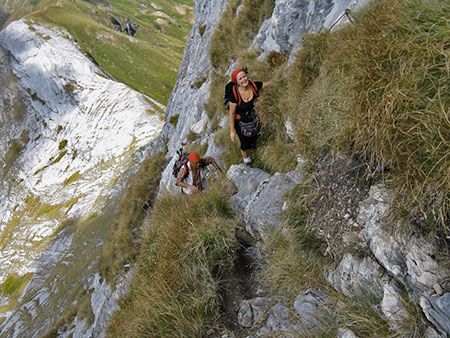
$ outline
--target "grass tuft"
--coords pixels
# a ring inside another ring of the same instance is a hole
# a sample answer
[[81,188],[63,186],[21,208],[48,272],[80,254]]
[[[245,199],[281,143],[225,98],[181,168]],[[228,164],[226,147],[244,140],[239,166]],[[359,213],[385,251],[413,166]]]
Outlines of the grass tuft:
[[108,279],[113,278],[117,273],[121,272],[126,264],[130,264],[134,262],[139,251],[140,230],[145,217],[152,206],[155,200],[159,185],[160,176],[166,161],[161,152],[153,157],[145,160],[133,180],[121,202],[118,211],[114,217],[114,222],[109,241],[104,245],[101,259],[99,264],[104,276]]
[[236,244],[234,234],[237,223],[233,218],[228,199],[233,191],[231,185],[217,181],[211,190],[187,198],[182,195],[169,196],[157,201],[153,211],[136,269],[136,274],[131,286],[132,292],[122,303],[120,312],[116,314],[109,329],[109,335],[174,337],[199,337],[206,334],[214,325],[220,304],[218,292],[223,276],[233,265]]
[[398,192],[397,207],[408,210],[415,205],[422,205],[431,200],[439,211],[436,215],[428,214],[448,232],[448,214],[443,210],[448,210],[450,185],[450,121],[449,117],[450,93],[448,50],[450,43],[450,24],[448,18],[450,7],[449,2],[427,1],[378,1],[357,26],[339,31],[331,43],[336,53],[328,58],[327,65],[335,73],[343,73],[347,78],[345,86],[352,101],[352,106],[344,116],[349,122],[343,136],[351,140],[353,152],[361,154],[371,163],[382,163],[391,170],[391,179]]

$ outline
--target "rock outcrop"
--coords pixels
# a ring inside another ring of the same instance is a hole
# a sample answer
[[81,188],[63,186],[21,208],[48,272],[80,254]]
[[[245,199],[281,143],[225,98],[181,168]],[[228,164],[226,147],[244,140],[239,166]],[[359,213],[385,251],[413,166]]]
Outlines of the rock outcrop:
[[[4,224],[14,216],[8,211],[23,205],[17,196],[50,192],[43,197],[49,203],[72,187],[69,178],[78,172],[86,174],[86,181],[76,186],[86,188],[85,194],[65,211],[67,215],[80,216],[81,211],[105,200],[109,194],[87,194],[114,181],[117,173],[127,168],[122,160],[128,154],[123,148],[131,149],[132,156],[126,160],[139,160],[139,156],[167,150],[166,157],[171,159],[192,132],[201,136],[200,143],[208,143],[207,154],[219,158],[223,150],[214,144],[214,136],[204,106],[209,94],[211,65],[209,57],[210,39],[227,4],[227,0],[195,0],[195,23],[188,37],[177,81],[166,109],[165,123],[160,136],[152,148],[146,146],[154,140],[153,126],[145,112],[152,106],[139,95],[95,73],[100,71],[90,63],[71,69],[62,61],[42,69],[46,63],[31,61],[46,50],[50,58],[59,56],[61,49],[76,50],[70,40],[46,28],[35,26],[32,30],[25,21],[12,25],[0,35],[0,43],[12,57],[11,73],[5,73],[8,68],[0,69],[1,74],[14,74],[9,84],[11,94],[17,88],[24,89],[9,97],[14,101],[25,97],[30,103],[27,117],[21,116],[0,132],[16,142],[1,145],[3,153],[12,145],[19,149],[17,158],[1,164],[7,171],[22,180],[16,186],[2,187],[2,194],[10,196],[1,206]],[[438,264],[436,249],[424,238],[417,235],[390,233],[384,217],[390,205],[389,192],[383,185],[365,186],[351,192],[358,197],[350,200],[342,191],[346,186],[339,182],[347,177],[343,174],[334,181],[321,181],[325,188],[336,189],[335,202],[330,212],[315,215],[317,237],[323,236],[327,222],[334,221],[339,223],[341,245],[360,249],[357,256],[351,250],[336,261],[334,267],[327,274],[328,283],[345,296],[357,299],[372,296],[382,317],[389,321],[394,331],[407,314],[404,299],[410,299],[419,306],[427,320],[426,337],[449,337],[450,331],[448,269]],[[297,168],[293,172],[269,174],[259,169],[238,165],[228,168],[227,177],[237,186],[237,192],[231,199],[237,214],[241,216],[248,232],[257,243],[254,248],[255,258],[263,261],[266,241],[280,227],[281,215],[286,202],[285,194],[302,180],[303,161],[299,156]],[[321,328],[321,317],[335,315],[325,309],[330,296],[319,290],[301,292],[293,299],[258,294],[255,298],[241,300],[235,321],[257,337],[268,337],[278,334],[294,335],[307,330]],[[301,46],[301,34],[332,26],[344,17],[345,9],[366,1],[332,0],[286,1],[277,0],[272,17],[264,22],[250,48],[262,49],[262,58],[272,50],[291,55]],[[42,334],[38,327],[50,327],[49,314],[39,314],[37,308],[56,305],[52,299],[63,283],[62,277],[45,270],[45,262],[51,261],[43,252],[37,275],[28,288],[32,291],[20,310],[8,317],[0,327],[0,334],[15,337]],[[94,317],[93,325],[80,320],[59,335],[81,337],[87,334],[101,337],[105,335],[105,325],[121,294],[90,270],[82,282],[92,294],[91,301]],[[74,242],[73,233],[61,231],[48,252],[58,267],[73,264],[75,253],[88,253],[87,247],[101,246],[102,238],[98,237],[79,245],[83,250],[63,251]],[[160,194],[177,192],[171,172],[173,158],[165,169],[160,184]],[[93,162],[110,166],[118,171],[113,174],[86,165]],[[337,337],[356,337],[354,332],[342,326],[337,333]],[[113,132],[120,132],[129,141],[123,143],[111,142]],[[121,106],[121,98],[133,96],[131,108]],[[51,277],[56,282],[48,288],[42,288],[40,282]],[[56,230],[56,224],[47,222],[41,225],[50,232]],[[57,49],[45,50],[49,43],[61,42]],[[122,108],[130,113],[120,116],[113,113]],[[110,89],[123,93],[111,99]],[[96,94],[88,93],[92,85],[97,89]],[[41,232],[33,230],[32,236],[43,236]],[[75,59],[81,58],[79,51],[73,51]],[[219,124],[225,128],[227,122],[224,117]],[[347,162],[347,158],[341,157],[333,160]],[[17,166],[22,161],[27,164],[21,169]],[[131,135],[142,135],[137,142]],[[8,56],[0,54],[0,63]],[[3,107],[13,101],[3,100]],[[130,123],[137,128],[125,129]],[[94,107],[103,119],[93,113]],[[68,150],[54,163],[64,149]],[[40,320],[32,323],[23,319]],[[108,137],[105,145],[101,137]],[[41,137],[47,142],[36,142]],[[325,168],[332,162],[323,162]],[[118,127],[110,131],[111,124]],[[135,114],[136,120],[128,121]]]
[[301,38],[303,33],[316,32],[326,28],[337,27],[337,26],[348,22],[348,18],[342,15],[346,9],[353,9],[368,2],[368,0],[338,0],[324,1],[310,0],[308,1],[277,1],[273,13],[272,17],[264,21],[251,47],[260,50],[261,54],[260,58],[265,58],[271,51],[275,51],[279,53],[290,55],[294,54],[301,46]]
[[[331,184],[324,188],[337,190],[336,201],[331,206],[334,210],[324,210],[316,215],[315,223],[324,222],[316,228],[318,237],[327,233],[323,228],[329,222],[338,222],[343,246],[355,247],[365,255],[346,253],[327,274],[328,282],[342,294],[353,298],[373,296],[383,317],[390,321],[392,329],[396,330],[396,323],[406,318],[405,296],[421,306],[424,314],[428,319],[427,337],[444,337],[449,334],[448,327],[450,320],[446,306],[448,299],[446,280],[449,271],[439,265],[435,258],[436,250],[423,238],[413,235],[400,235],[390,233],[384,217],[389,207],[389,192],[382,186],[351,186],[346,194],[347,173],[343,171],[341,177],[329,177],[320,184]],[[203,110],[210,84],[208,76],[211,66],[206,53],[212,20],[217,22],[218,16],[198,17],[209,13],[198,1],[196,13],[196,24],[189,39],[179,77],[166,111],[166,121],[178,114],[177,125],[166,123],[159,141],[159,150],[166,141],[168,150],[167,157],[172,157],[191,131],[201,135],[203,142],[208,142],[208,155],[220,155],[221,149],[214,145],[206,114]],[[284,194],[301,180],[301,163],[293,173],[277,173],[272,176],[259,169],[238,165],[231,166],[226,176],[236,184],[238,191],[231,200],[251,236],[258,241],[258,247],[264,250],[264,243],[280,225],[280,217],[285,201]],[[271,50],[291,55],[301,46],[301,37],[303,33],[334,27],[348,20],[344,10],[361,5],[368,1],[289,1],[277,0],[272,16],[263,23],[250,49],[259,49],[263,59]],[[269,336],[275,332],[297,333],[321,325],[313,319],[320,317],[323,305],[327,302],[327,295],[313,289],[310,293],[299,294],[294,302],[258,296],[253,299],[242,299],[236,320],[243,328],[249,328],[257,336]],[[161,192],[173,191],[173,180],[170,176],[171,162],[161,179]],[[354,333],[346,328],[340,328],[338,337],[355,337]],[[201,87],[193,89],[190,84],[196,82],[201,76],[206,76]],[[197,26],[206,25],[207,33],[200,37]],[[291,320],[293,314],[304,319],[301,324]],[[334,160],[346,163],[352,160],[342,157]],[[332,165],[323,161],[323,170]],[[223,9],[224,3],[217,1],[216,5]],[[226,128],[226,119],[220,124]],[[356,198],[347,198],[350,192]]]
[[[187,140],[187,136],[191,131],[198,134],[205,133],[208,127],[208,117],[204,109],[204,105],[208,98],[210,85],[209,75],[211,64],[209,56],[210,40],[215,28],[219,22],[227,0],[212,0],[210,1],[196,1],[194,13],[195,23],[188,37],[176,84],[171,94],[166,110],[165,120],[169,121],[172,116],[179,115],[176,126],[166,122],[154,151],[161,151],[167,145],[167,157],[172,159],[163,173],[160,185],[160,193],[178,191],[174,185],[171,169],[175,160],[176,152]],[[208,142],[214,149],[213,134],[203,138],[202,142]],[[206,79],[199,88],[191,85],[202,78]],[[207,151],[206,155],[215,155],[211,149]]]
[[[0,326],[0,335],[10,337],[39,336],[52,326],[62,313],[73,306],[77,294],[71,291],[82,288],[91,289],[92,276],[97,272],[95,267],[102,245],[106,241],[111,225],[109,221],[99,222],[102,226],[89,227],[89,222],[112,214],[120,198],[128,176],[136,171],[146,151],[156,139],[162,127],[159,111],[165,107],[122,84],[108,78],[101,69],[91,62],[69,34],[59,29],[44,27],[25,19],[12,23],[0,32],[0,83],[0,137],[0,171],[2,178],[0,185],[0,228],[2,241],[0,251],[0,284],[9,278],[31,278],[18,310],[1,314],[4,320]],[[8,294],[1,294],[1,305],[10,301]],[[76,231],[84,227],[91,229],[82,235]]]

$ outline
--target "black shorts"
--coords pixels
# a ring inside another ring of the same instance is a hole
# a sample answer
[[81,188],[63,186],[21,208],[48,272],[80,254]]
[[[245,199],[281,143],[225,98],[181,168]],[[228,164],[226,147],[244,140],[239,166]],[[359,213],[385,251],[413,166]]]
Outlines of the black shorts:
[[247,137],[241,134],[241,132],[238,124],[236,122],[235,125],[235,129],[240,141],[240,147],[242,151],[252,150],[256,149],[256,146],[258,135],[251,137]]

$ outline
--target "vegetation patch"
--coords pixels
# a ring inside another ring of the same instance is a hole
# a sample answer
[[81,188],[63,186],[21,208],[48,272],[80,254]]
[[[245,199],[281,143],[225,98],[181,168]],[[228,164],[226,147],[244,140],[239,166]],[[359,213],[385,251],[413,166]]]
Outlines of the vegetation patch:
[[[166,104],[177,77],[177,72],[182,56],[186,39],[192,25],[191,20],[193,6],[191,2],[184,0],[172,1],[170,4],[162,1],[152,2],[160,7],[160,11],[165,13],[175,20],[176,24],[155,28],[157,17],[151,15],[141,2],[117,0],[110,1],[112,8],[107,10],[97,3],[91,3],[83,1],[75,1],[63,0],[58,2],[58,6],[49,6],[42,10],[34,13],[29,17],[39,22],[50,23],[63,27],[72,35],[83,48],[100,66],[104,71],[116,80],[124,83],[161,103]],[[136,22],[139,26],[135,36],[131,37],[114,29],[119,22],[117,18],[126,18]],[[182,15],[172,4],[180,4],[185,10]],[[73,92],[75,88],[70,83],[64,88],[69,92]]]
[[80,177],[81,179],[81,175],[79,171],[77,171],[64,181],[64,186],[66,186],[79,179]]
[[[450,44],[448,13],[450,6],[449,2],[429,1],[382,1],[374,3],[356,25],[339,31],[331,41],[335,53],[329,55],[325,63],[331,74],[342,73],[346,76],[344,85],[352,102],[351,108],[343,116],[349,123],[343,136],[349,138],[352,146],[351,150],[366,158],[369,163],[381,163],[390,169],[390,178],[398,193],[395,206],[406,211],[417,207],[437,224],[448,234],[448,211],[450,204],[450,142],[450,122],[448,116],[448,108],[450,103],[448,55],[445,51]],[[347,49],[350,45],[359,46],[351,52]]]
[[207,26],[205,25],[207,24],[200,26],[199,29],[199,33],[202,38],[203,36]]
[[232,185],[217,181],[209,191],[187,198],[181,194],[166,197],[156,202],[141,249],[130,294],[121,304],[121,310],[112,318],[109,335],[168,337],[199,337],[207,335],[214,327],[219,312],[220,302],[218,293],[223,277],[232,268],[236,246],[234,235],[236,225],[228,198],[234,189]]
[[28,272],[27,274],[20,276],[16,274],[9,275],[6,279],[0,286],[0,297],[8,297],[9,301],[7,306],[0,306],[0,312],[5,312],[12,308],[16,305],[18,300],[22,294],[26,286],[30,280],[33,274]]
[[161,152],[153,157],[145,160],[137,173],[130,181],[131,182],[120,204],[118,212],[114,215],[113,226],[109,240],[103,247],[102,256],[100,260],[100,267],[105,277],[111,279],[118,273],[123,271],[125,265],[133,264],[139,251],[140,241],[140,230],[143,222],[148,213],[151,209],[155,200],[159,185],[159,182],[166,160]]
[[[242,156],[238,146],[230,140],[229,133],[229,128],[224,128],[216,133],[214,141],[217,145],[225,149],[221,156],[221,160],[223,164],[224,162],[225,169],[229,168],[233,164],[238,163],[242,161]],[[239,144],[239,140],[235,141]]]
[[58,146],[58,149],[61,150],[66,147],[66,146],[68,142],[65,138],[64,140],[61,141]]
[[59,162],[62,158],[63,157],[67,154],[68,150],[66,150],[68,149],[64,150],[61,152],[60,153],[51,163],[50,165],[53,164],[55,164]]
[[184,149],[185,152],[188,153],[195,152],[199,153],[200,157],[204,156],[208,148],[208,142],[203,142],[205,143],[191,143],[187,145]]
[[22,134],[20,139],[13,139],[9,141],[9,146],[4,156],[4,160],[5,164],[4,173],[6,174],[13,165],[20,155],[25,148],[29,140],[28,133],[24,131]]
[[9,296],[14,294],[23,289],[24,287],[31,277],[32,274],[27,274],[23,276],[19,276],[15,274],[7,277],[3,284],[1,286],[1,296]]
[[197,89],[199,88],[207,81],[208,77],[208,76],[204,75],[206,76],[204,76],[194,82],[191,86],[191,88],[197,88]]
[[176,115],[172,115],[169,120],[170,123],[175,127],[176,127],[178,122],[179,116],[179,114],[174,114]]

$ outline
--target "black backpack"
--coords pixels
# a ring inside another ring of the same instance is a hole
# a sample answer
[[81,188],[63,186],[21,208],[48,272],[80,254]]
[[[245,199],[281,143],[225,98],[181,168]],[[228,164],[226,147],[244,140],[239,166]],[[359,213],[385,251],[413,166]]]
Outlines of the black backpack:
[[[240,104],[242,99],[237,88],[238,88],[237,84],[231,81],[226,84],[225,88],[224,99],[224,104],[227,110],[229,109],[229,103],[232,96],[234,97],[237,102],[238,106]],[[251,88],[253,92],[255,97],[259,97],[258,89],[255,83],[254,82],[249,80],[250,88]]]
[[184,166],[186,169],[187,174],[189,174],[189,168],[187,164],[189,160],[188,159],[188,155],[189,157],[190,153],[185,153],[183,152],[183,148],[180,148],[177,152],[177,153],[179,156],[178,158],[173,165],[172,174],[176,179],[182,166]]

